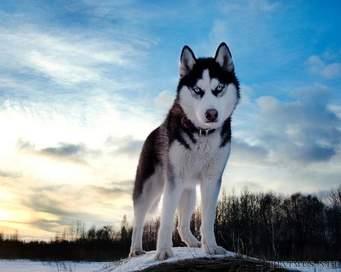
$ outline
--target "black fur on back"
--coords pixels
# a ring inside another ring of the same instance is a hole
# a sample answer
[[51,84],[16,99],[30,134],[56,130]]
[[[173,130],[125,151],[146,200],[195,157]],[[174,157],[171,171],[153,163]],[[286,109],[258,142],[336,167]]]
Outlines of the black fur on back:
[[134,201],[139,197],[142,192],[144,183],[155,171],[155,168],[162,163],[162,156],[167,152],[168,148],[168,141],[164,127],[160,126],[150,133],[143,145],[136,173],[135,182],[133,193],[133,199]]

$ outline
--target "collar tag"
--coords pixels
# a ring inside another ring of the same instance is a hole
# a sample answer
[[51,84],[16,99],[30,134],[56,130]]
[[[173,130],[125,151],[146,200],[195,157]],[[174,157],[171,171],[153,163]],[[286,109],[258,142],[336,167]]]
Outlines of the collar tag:
[[207,136],[209,131],[209,129],[199,129],[199,136]]

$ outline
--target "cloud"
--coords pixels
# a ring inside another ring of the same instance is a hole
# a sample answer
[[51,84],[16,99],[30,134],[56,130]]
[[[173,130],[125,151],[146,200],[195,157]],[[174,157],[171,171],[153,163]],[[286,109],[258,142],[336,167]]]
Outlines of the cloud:
[[[117,137],[113,136],[109,137],[108,138],[105,143],[106,149],[106,151],[114,157],[123,156],[127,156],[134,159],[138,160],[138,157],[141,151],[145,138],[136,139],[131,135],[124,137]],[[150,133],[151,131],[146,132]],[[147,137],[148,134],[145,136]]]
[[84,191],[91,190],[102,196],[108,197],[112,197],[113,198],[119,196],[117,195],[125,194],[129,194],[132,192],[132,188],[131,186],[132,182],[130,181],[128,182],[130,183],[128,186],[122,185],[118,187],[112,187],[94,186],[90,186]]
[[141,32],[144,30],[144,26],[149,23],[151,24],[155,23],[162,24],[162,21],[170,17],[179,16],[178,12],[171,9],[166,8],[162,5],[149,2],[145,2],[142,4],[138,1],[133,0],[125,1],[117,1],[105,0],[101,1],[89,0],[83,0],[81,1],[75,2],[68,6],[70,10],[77,11],[81,10],[82,14],[92,23],[98,24],[102,26],[106,26],[109,24],[111,27],[116,24],[124,28],[128,28],[131,32],[132,28],[137,29]]
[[341,118],[341,105],[333,104],[329,104],[329,110],[335,113],[340,120]]
[[308,67],[309,71],[313,74],[319,75],[325,78],[326,79],[332,79],[341,77],[341,64],[340,62],[326,63],[321,57],[316,55],[312,55],[307,59],[306,64]]
[[20,177],[20,173],[9,171],[5,171],[0,169],[0,175],[1,177],[10,178],[15,178]]
[[[59,92],[64,89],[69,90],[76,86],[86,92],[90,89],[110,86],[110,90],[125,89],[137,84],[130,80],[133,74],[126,71],[133,71],[144,64],[143,61],[156,41],[142,28],[137,24],[132,27],[128,22],[131,15],[128,11],[134,6],[130,3],[122,3],[124,12],[120,10],[118,3],[114,4],[95,3],[91,1],[73,3],[66,2],[53,8],[49,4],[45,5],[18,3],[18,9],[10,11],[0,8],[0,14],[4,21],[0,29],[0,49],[1,53],[0,76],[6,80],[0,80],[0,88],[3,86],[17,91],[30,89],[30,92],[36,92],[33,87],[39,86],[45,92]],[[96,13],[113,6],[106,16],[94,16]],[[109,15],[118,16],[116,24],[111,18],[103,24],[105,17],[109,17]],[[24,13],[18,12],[21,7]],[[54,20],[50,20],[52,16]]]
[[[93,222],[99,220],[98,214],[94,214],[79,207],[76,209],[71,209],[62,203],[64,199],[61,195],[57,198],[52,195],[43,192],[39,192],[39,189],[36,190],[38,191],[33,193],[28,201],[24,203],[27,208],[34,210],[34,213],[36,213],[36,219],[28,223],[33,225],[51,233],[55,233],[59,231],[66,226],[73,224],[76,220],[85,221],[89,220],[90,217]],[[43,214],[44,218],[40,218],[39,214]],[[76,206],[77,201],[73,202]],[[60,191],[59,187],[56,192]],[[75,193],[69,192],[73,195]],[[47,219],[49,216],[51,219]],[[88,206],[91,207],[91,204]]]
[[39,153],[43,155],[49,156],[62,159],[73,159],[85,163],[87,158],[91,157],[92,158],[100,156],[103,152],[102,150],[98,150],[90,149],[84,144],[61,143],[60,143],[59,144],[58,146],[50,147],[43,148],[37,151]]
[[253,12],[269,13],[272,12],[276,11],[280,6],[280,2],[278,1],[262,0],[244,0],[242,1],[238,1],[220,2],[220,6],[223,10],[231,12],[245,12],[245,10],[249,10]]
[[259,87],[251,87],[252,93],[248,92],[242,96],[241,103],[238,107],[232,122],[233,132],[231,156],[224,175],[224,186],[228,192],[234,191],[239,193],[241,188],[250,183],[250,190],[277,191],[292,193],[297,191],[310,192],[315,192],[324,188],[336,187],[340,182],[341,171],[338,166],[341,162],[341,125],[340,104],[334,98],[334,90],[323,85],[314,84],[303,87],[290,89],[291,96],[284,100],[280,100],[274,96],[255,96]]
[[130,194],[133,190],[134,180],[124,180],[122,181],[116,182],[118,181],[114,181],[108,184],[114,188],[119,188],[121,190],[125,191],[125,192]]
[[316,86],[297,93],[295,100],[287,102],[282,102],[273,97],[261,97],[256,100],[260,111],[257,120],[259,124],[258,129],[258,138],[262,145],[266,147],[274,160],[302,162],[307,163],[322,161],[328,161],[338,152],[338,148],[341,142],[341,121],[336,114],[328,109],[329,100],[330,94],[328,90],[322,86]]
[[242,140],[243,139],[236,138],[232,143],[232,149],[231,160],[239,161],[243,161],[243,163],[250,162],[248,163],[254,164],[263,163],[267,160],[268,152],[269,152],[266,148],[259,145],[252,145]]
[[[119,227],[123,214],[127,214],[132,219],[132,206],[131,195],[133,184],[132,180],[113,181],[113,177],[107,178],[106,173],[102,176],[100,171],[95,171],[97,180],[93,179],[94,184],[86,184],[82,183],[78,184],[73,180],[69,181],[64,179],[62,184],[53,183],[49,186],[47,181],[40,182],[39,178],[32,179],[25,172],[23,176],[13,177],[6,174],[6,177],[0,176],[0,186],[1,184],[0,198],[2,202],[0,209],[0,230],[10,233],[15,230],[19,230],[20,236],[26,239],[32,239],[41,238],[48,239],[54,236],[58,232],[71,225],[78,220],[84,222],[87,226],[94,225],[112,225]],[[51,171],[54,177],[60,173]],[[45,164],[39,164],[39,168],[44,168]]]
[[17,145],[19,150],[22,151],[29,152],[35,155],[45,156],[57,159],[64,160],[70,160],[74,162],[82,163],[86,163],[86,159],[90,156],[97,156],[101,154],[101,150],[91,150],[83,144],[63,143],[59,143],[58,145],[50,147],[45,147],[40,149],[30,142],[24,141],[20,139]]
[[143,141],[139,140],[127,140],[126,142],[121,144],[115,151],[114,153],[120,155],[122,155],[137,156],[141,151],[143,143]]
[[165,90],[162,90],[154,99],[154,103],[157,108],[162,110],[169,109],[174,101],[175,97],[175,94],[169,91]]
[[114,182],[103,185],[93,185],[78,187],[80,186],[65,185],[37,187],[30,191],[27,198],[23,202],[24,207],[33,211],[33,221],[27,222],[34,226],[53,234],[61,230],[66,226],[71,225],[77,221],[81,221],[90,225],[94,224],[99,225],[113,224],[118,227],[121,220],[122,211],[130,215],[131,211],[130,195],[132,188],[132,181],[125,181],[123,182]]
[[40,150],[40,152],[51,155],[56,156],[64,157],[73,156],[78,156],[85,152],[85,146],[83,145],[77,144],[79,145],[73,144],[67,144],[63,143],[58,147],[50,147]]
[[[285,66],[294,59],[298,53],[294,53],[284,46],[273,27],[274,19],[274,15],[279,13],[279,11],[287,9],[289,5],[284,5],[278,1],[254,0],[246,0],[244,1],[218,1],[216,5],[216,10],[215,15],[212,19],[211,29],[208,35],[208,41],[203,42],[201,45],[207,53],[212,54],[212,48],[215,48],[222,41],[226,41],[231,50],[232,55],[237,66],[237,73],[240,77],[244,74],[245,78],[260,80],[258,78],[269,77],[269,71],[277,71],[279,66]],[[264,62],[264,56],[263,52],[267,52],[266,62]]]
[[73,85],[83,83],[97,83],[102,80],[111,80],[107,73],[116,67],[123,68],[127,66],[131,66],[139,59],[141,60],[150,44],[147,43],[143,44],[139,43],[137,38],[125,42],[117,40],[113,41],[102,35],[89,35],[73,32],[72,30],[60,32],[53,29],[47,30],[42,30],[37,27],[25,27],[21,26],[22,27],[0,28],[0,48],[2,52],[3,63],[9,63],[5,66],[0,66],[1,70],[17,72],[20,71],[42,78],[46,78],[62,85]]
[[[99,95],[95,97],[91,96],[85,100],[77,99],[70,104],[66,101],[43,102],[7,100],[3,103],[0,112],[0,121],[3,133],[0,145],[2,151],[0,156],[1,170],[8,172],[18,172],[28,179],[47,184],[100,184],[114,178],[124,180],[133,178],[142,142],[146,137],[156,126],[156,118],[150,113],[146,113],[142,106],[116,100],[116,98],[104,97]],[[106,144],[107,138],[111,138],[111,144]]]

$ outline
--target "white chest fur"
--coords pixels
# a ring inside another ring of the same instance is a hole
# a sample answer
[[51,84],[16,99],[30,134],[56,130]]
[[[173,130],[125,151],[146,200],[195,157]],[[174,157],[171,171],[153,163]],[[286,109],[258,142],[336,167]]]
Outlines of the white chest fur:
[[221,174],[225,165],[229,152],[229,144],[222,148],[220,146],[221,142],[221,138],[218,132],[216,132],[208,136],[196,136],[197,143],[193,144],[187,137],[186,140],[190,145],[191,149],[187,149],[177,141],[173,142],[169,151],[169,159],[173,169],[173,173],[177,179],[183,180],[183,182],[195,185],[205,173]]

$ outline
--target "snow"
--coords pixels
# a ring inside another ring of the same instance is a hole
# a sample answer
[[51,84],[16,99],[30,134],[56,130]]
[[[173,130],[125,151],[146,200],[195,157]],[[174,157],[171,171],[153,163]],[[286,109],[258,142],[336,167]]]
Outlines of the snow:
[[[234,257],[238,255],[232,252],[228,252],[227,255],[217,255],[213,256],[205,254],[201,248],[190,248],[182,247],[180,248],[173,248],[174,255],[175,256],[164,261],[158,261],[154,260],[155,251],[150,251],[143,255],[137,257],[125,259],[118,262],[73,262],[69,261],[57,262],[35,261],[25,260],[0,260],[0,272],[82,272],[123,272],[136,271],[140,270],[163,263],[167,263],[176,262],[180,260],[184,260],[196,258],[223,258],[227,256]],[[276,264],[292,270],[297,270],[305,272],[341,272],[341,263],[331,262],[310,263],[304,262],[273,262]]]
[[123,260],[112,272],[124,272],[137,271],[145,269],[145,268],[157,265],[161,263],[169,263],[176,262],[180,260],[184,260],[196,258],[213,258],[211,257],[217,258],[221,257],[222,258],[229,256],[233,257],[237,255],[236,253],[228,251],[226,255],[208,255],[200,248],[177,247],[173,248],[174,257],[168,259],[164,261],[158,261],[154,259],[155,251],[150,251],[143,255],[136,257]]
[[293,270],[298,270],[304,272],[341,272],[341,263],[333,262],[321,262],[317,263],[309,262],[279,262],[278,264],[285,268],[287,268]]
[[[200,248],[177,247],[179,248],[173,248],[174,257],[161,262],[154,260],[155,251],[150,251],[143,255],[136,257],[128,259],[123,260],[110,272],[126,272],[137,271],[142,270],[148,267],[154,266],[164,262],[169,263],[176,262],[180,260],[184,260],[196,258],[215,258],[234,257],[239,256],[251,259],[257,260],[258,259],[228,251],[226,255],[208,255]],[[297,270],[305,272],[341,272],[341,263],[331,262],[310,263],[306,262],[277,262],[276,264],[292,270]]]
[[116,265],[112,262],[79,262],[63,261],[53,262],[41,261],[19,260],[0,260],[0,272],[62,272],[111,272]]

